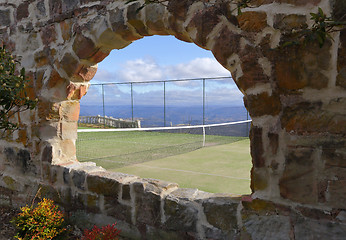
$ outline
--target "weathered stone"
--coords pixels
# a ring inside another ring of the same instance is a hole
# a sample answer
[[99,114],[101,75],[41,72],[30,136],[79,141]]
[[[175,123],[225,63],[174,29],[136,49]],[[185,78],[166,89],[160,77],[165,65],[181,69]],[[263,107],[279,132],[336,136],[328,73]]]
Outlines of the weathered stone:
[[231,232],[236,232],[238,227],[237,222],[237,214],[236,214],[239,202],[235,201],[231,201],[231,199],[227,198],[210,198],[202,204],[204,211],[206,217],[209,224],[224,231]]
[[148,32],[147,25],[146,27],[141,18],[142,14],[142,12],[141,11],[137,11],[141,6],[141,4],[139,3],[134,3],[129,6],[127,10],[127,21],[131,26],[135,28],[136,32],[142,36],[148,36],[150,35]]
[[267,14],[264,12],[246,11],[248,12],[244,12],[237,17],[238,19],[239,25],[242,30],[250,32],[258,32],[264,29],[267,25]]
[[274,116],[279,114],[281,110],[281,104],[279,96],[274,94],[270,95],[266,92],[255,95],[248,95],[244,97],[244,103],[246,107],[249,111],[251,117],[257,117],[265,115],[272,115]]
[[332,113],[327,111],[328,110],[322,111],[321,108],[321,103],[313,103],[303,102],[284,109],[283,114],[281,118],[281,122],[282,128],[286,129],[287,133],[293,131],[299,134],[308,133],[306,132],[315,133],[336,133],[334,134],[342,133],[346,131],[346,121],[344,115]]
[[52,43],[57,39],[57,34],[54,25],[50,25],[48,26],[42,30],[41,35],[42,42],[47,46],[48,46]]
[[87,59],[94,55],[97,50],[95,44],[90,38],[86,37],[81,34],[78,34],[75,38],[74,42],[72,47],[77,56],[81,59]]
[[243,51],[241,52],[240,57],[242,61],[241,66],[243,74],[242,76],[238,78],[236,82],[238,87],[243,90],[246,91],[247,89],[256,87],[256,84],[262,84],[269,83],[269,78],[266,74],[265,76],[263,69],[258,60],[261,55],[261,53],[256,49],[247,45]]
[[184,21],[187,15],[189,8],[195,1],[193,0],[170,0],[168,4],[168,8],[169,12],[173,13],[175,18],[180,20]]
[[[263,239],[274,240],[278,239],[287,240],[291,239],[290,236],[291,228],[290,221],[289,217],[285,216],[276,215],[264,216],[260,216],[252,215],[243,221],[243,228],[251,237],[251,239]],[[271,230],[275,229],[275,231]]]
[[109,20],[111,24],[112,28],[112,29],[115,33],[120,35],[124,40],[129,41],[133,41],[138,39],[141,38],[140,36],[136,34],[129,28],[125,22],[124,15],[124,11],[122,10],[116,10],[109,13]]
[[220,31],[219,37],[215,39],[215,43],[212,50],[212,51],[216,59],[224,66],[226,66],[228,58],[234,53],[238,52],[240,47],[240,43],[241,35],[236,34],[232,32],[226,27]]
[[307,26],[306,21],[306,16],[304,15],[291,14],[287,15],[283,14],[276,14],[274,18],[274,28],[280,29],[281,30],[290,32],[290,31],[294,30],[301,29]]
[[264,167],[265,164],[265,160],[263,154],[264,152],[262,138],[262,128],[257,128],[259,127],[252,126],[250,130],[249,136],[250,140],[253,143],[250,145],[252,160],[252,162],[255,167],[258,168]]
[[62,140],[71,139],[77,139],[77,123],[75,122],[68,122],[62,121],[59,126],[59,135]]
[[124,185],[122,185],[122,199],[126,201],[131,200],[130,185],[126,184]]
[[88,190],[96,193],[105,195],[106,196],[111,196],[116,199],[117,199],[118,194],[121,186],[119,182],[113,179],[108,178],[106,177],[95,175],[89,175],[88,174],[86,182],[87,181]]
[[282,197],[303,203],[317,203],[317,182],[316,175],[314,172],[319,170],[314,168],[312,153],[313,153],[311,148],[298,148],[296,149],[290,148],[288,153],[286,156],[285,168],[282,176],[279,182],[280,189],[280,193]]
[[86,186],[85,188],[85,183],[86,175],[84,171],[74,170],[71,171],[72,175],[72,180],[74,184],[74,186],[75,186],[80,189],[83,190],[85,190]]
[[78,121],[79,118],[80,106],[79,102],[75,101],[66,101],[62,103],[60,108],[59,109],[59,114],[63,120],[70,121]]
[[263,190],[267,188],[269,183],[268,174],[267,169],[263,168],[256,168],[252,167],[251,172],[251,180],[250,187],[253,193],[259,190]]
[[60,65],[65,72],[68,76],[72,76],[78,68],[79,62],[71,53],[66,53],[60,62]]
[[9,9],[4,10],[0,9],[0,26],[9,26],[11,24],[11,20],[10,16],[11,14]]
[[52,152],[53,154],[52,150],[52,146],[46,146],[43,151],[42,153],[42,157],[41,158],[43,162],[50,162],[51,164],[53,156]]
[[136,222],[144,224],[147,224],[155,226],[159,224],[161,220],[161,210],[160,206],[161,202],[160,190],[156,187],[154,185],[143,182],[135,182],[132,184],[135,195],[135,204],[136,218]]
[[29,14],[28,8],[29,4],[28,2],[25,2],[21,4],[17,7],[17,20],[19,21],[24,18],[26,18],[30,15]]
[[333,12],[332,13],[333,19],[335,19],[337,21],[345,21],[346,19],[345,13],[346,11],[346,5],[345,1],[341,0],[333,0],[332,3],[332,8]]
[[45,5],[44,0],[40,0],[42,1],[38,1],[36,7],[37,13],[37,17],[47,16],[46,15],[46,9]]
[[[82,66],[78,72],[77,74],[78,78],[80,78],[82,82],[87,82],[91,80],[95,75],[97,71],[97,65],[93,65],[95,66]],[[77,79],[77,81],[75,80],[76,83],[79,79]]]
[[104,199],[104,209],[105,213],[109,216],[115,217],[116,219],[123,220],[129,223],[133,222],[132,221],[132,206],[130,205],[121,204],[117,199],[117,196],[109,197],[111,196],[106,196]]
[[336,222],[331,221],[306,219],[299,219],[294,225],[294,236],[298,239],[303,239],[307,237],[309,237],[309,239],[343,239],[346,233],[346,228],[345,224],[341,224]]
[[177,231],[181,230],[184,231],[196,231],[196,226],[198,211],[194,205],[190,202],[180,198],[172,197],[169,195],[164,201],[164,214],[165,218],[164,225],[166,229]]

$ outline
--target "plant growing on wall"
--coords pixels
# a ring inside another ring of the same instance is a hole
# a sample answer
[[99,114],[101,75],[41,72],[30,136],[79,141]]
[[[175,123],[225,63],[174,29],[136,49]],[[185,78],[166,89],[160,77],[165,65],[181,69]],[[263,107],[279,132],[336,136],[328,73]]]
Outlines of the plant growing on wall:
[[17,113],[30,109],[34,109],[37,103],[37,99],[31,100],[28,96],[27,91],[29,87],[28,82],[25,75],[25,70],[23,67],[19,72],[17,69],[17,64],[19,63],[5,48],[5,46],[1,46],[0,49],[0,138],[4,137],[6,133],[11,133],[19,128],[19,124],[15,122],[13,118]]
[[304,28],[295,32],[293,32],[291,37],[292,39],[291,41],[287,41],[282,45],[284,46],[306,44],[309,42],[317,42],[321,48],[323,46],[327,39],[333,40],[331,33],[336,31],[340,31],[340,28],[345,26],[346,22],[339,21],[335,20],[331,17],[327,17],[321,8],[318,8],[318,13],[310,13],[311,19],[313,21],[313,25],[309,28]]

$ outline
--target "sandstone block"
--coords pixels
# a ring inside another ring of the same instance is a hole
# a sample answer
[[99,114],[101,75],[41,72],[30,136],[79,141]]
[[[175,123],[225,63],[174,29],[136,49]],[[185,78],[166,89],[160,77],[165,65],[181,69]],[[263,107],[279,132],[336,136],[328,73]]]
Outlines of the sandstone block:
[[307,26],[306,21],[306,16],[304,15],[291,14],[287,15],[283,14],[276,14],[274,18],[274,28],[280,29],[280,30],[289,32],[293,30],[302,29],[302,28]]
[[238,228],[237,221],[237,209],[240,202],[233,201],[229,198],[219,198],[211,198],[204,202],[202,205],[204,209],[204,213],[207,219],[208,223],[212,225],[217,228],[227,232],[236,232]]
[[120,190],[121,184],[117,181],[106,176],[101,176],[104,174],[98,174],[96,173],[92,175],[88,173],[86,181],[87,182],[88,190],[92,192],[94,192],[98,194],[103,194],[103,195],[112,197],[115,199],[117,199]]
[[11,14],[9,9],[4,9],[6,10],[1,9],[0,12],[0,25],[3,26],[9,26],[11,23]]
[[86,175],[85,171],[80,170],[76,170],[72,169],[70,173],[72,176],[71,178],[74,185],[76,187],[82,190],[85,190],[86,188],[85,184],[86,180]]
[[77,122],[69,122],[61,121],[59,127],[59,135],[62,140],[73,140],[77,139]]
[[250,144],[252,160],[253,165],[257,168],[259,168],[264,167],[265,163],[265,159],[263,155],[264,153],[262,135],[262,128],[252,126],[250,130],[249,136],[250,138],[251,144]]
[[164,201],[164,212],[165,220],[164,225],[166,229],[176,231],[187,231],[192,232],[196,231],[196,225],[198,217],[198,211],[195,206],[191,202],[184,200],[180,198],[172,197],[169,195]]
[[70,121],[78,121],[79,117],[80,107],[80,103],[77,101],[64,101],[61,105],[60,109],[59,110],[59,114],[63,120]]
[[56,40],[57,40],[57,34],[55,29],[55,25],[50,25],[41,30],[41,38],[44,45],[48,46]]
[[124,15],[124,10],[120,9],[116,9],[116,10],[109,13],[109,21],[110,21],[113,32],[114,32],[122,37],[122,39],[126,40],[127,41],[133,41],[138,39],[141,38],[140,36],[135,33],[129,28],[125,22]]
[[270,115],[274,116],[279,114],[281,110],[281,102],[279,96],[275,94],[270,95],[266,92],[264,92],[259,94],[253,95],[248,95],[244,97],[244,103],[249,112],[252,118],[253,117],[257,117],[265,115]]
[[113,197],[107,196],[104,199],[104,210],[107,215],[116,218],[116,219],[125,221],[128,223],[132,223],[132,206],[128,205],[122,204],[117,200],[116,196],[111,196]]
[[87,59],[94,55],[97,50],[95,44],[90,38],[86,37],[81,34],[77,34],[73,43],[73,45],[72,47],[77,56],[81,59]]
[[314,164],[313,157],[312,158],[313,149],[309,148],[305,148],[290,148],[286,156],[285,168],[281,178],[279,182],[280,192],[281,196],[301,203],[317,203],[317,182],[316,175],[314,172],[318,170]]
[[29,4],[28,2],[25,2],[21,4],[17,7],[17,20],[19,21],[24,18],[26,18],[30,15],[29,14],[28,8]]
[[242,30],[250,32],[259,32],[263,30],[267,25],[267,14],[264,12],[246,11],[248,12],[244,12],[236,17],[238,18],[239,26]]
[[226,27],[220,31],[219,36],[219,37],[215,39],[215,43],[213,47],[212,52],[217,60],[224,66],[228,65],[227,64],[227,60],[233,53],[237,53],[239,51],[240,47],[240,43],[241,35],[236,34],[232,32]]
[[135,200],[136,222],[143,224],[147,224],[155,226],[159,225],[161,221],[161,210],[160,206],[161,202],[160,189],[149,183],[143,182],[134,182],[133,187],[135,194]]

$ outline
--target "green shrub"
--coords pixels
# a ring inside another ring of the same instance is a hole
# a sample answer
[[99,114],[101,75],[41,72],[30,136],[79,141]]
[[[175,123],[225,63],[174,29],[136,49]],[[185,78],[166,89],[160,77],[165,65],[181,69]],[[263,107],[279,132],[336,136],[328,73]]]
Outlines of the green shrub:
[[17,229],[17,234],[15,237],[16,239],[27,240],[27,239],[34,240],[53,239],[65,231],[64,224],[63,214],[54,203],[53,201],[45,198],[40,202],[36,208],[26,206],[21,208],[22,212],[18,214],[18,216],[14,218],[12,222],[14,223]]

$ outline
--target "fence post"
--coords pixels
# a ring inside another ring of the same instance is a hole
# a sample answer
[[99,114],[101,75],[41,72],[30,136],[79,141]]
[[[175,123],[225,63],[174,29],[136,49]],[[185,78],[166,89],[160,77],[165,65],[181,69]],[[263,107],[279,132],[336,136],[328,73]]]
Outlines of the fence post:
[[[102,91],[103,105],[103,117],[105,120],[105,99],[104,88],[104,84],[100,85],[102,86]],[[104,120],[104,129],[106,125],[105,121]]]
[[133,123],[134,116],[133,111],[134,106],[133,105],[133,84],[131,81],[131,107],[132,117],[131,118]]
[[205,125],[205,80],[203,77],[203,125]]
[[166,81],[162,82],[164,83],[164,127],[166,127]]

